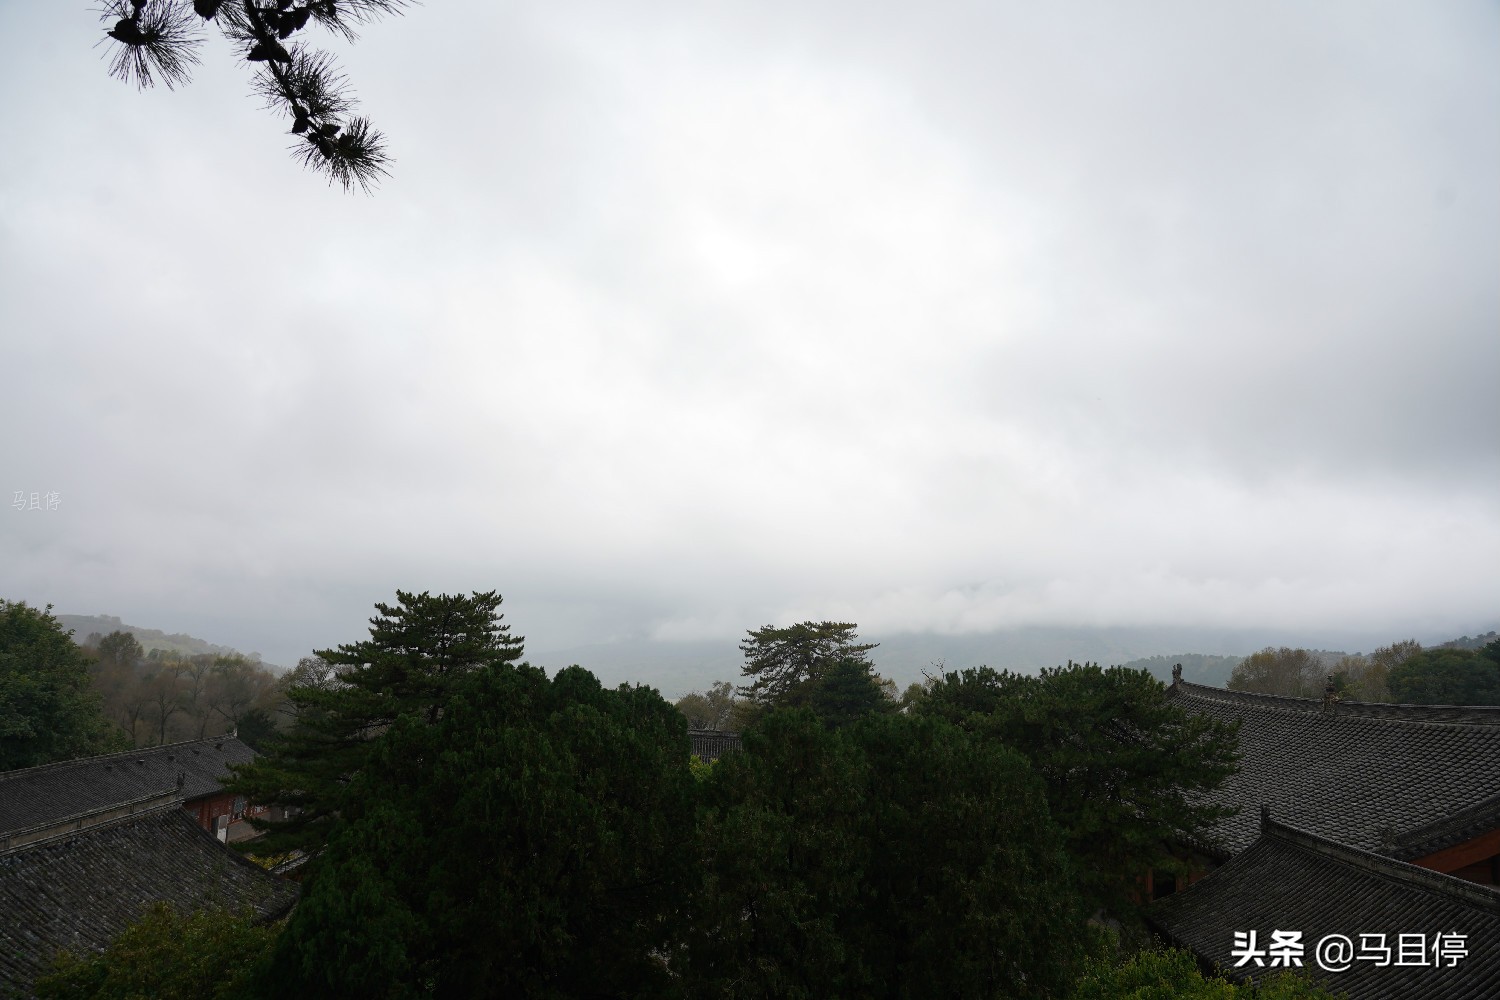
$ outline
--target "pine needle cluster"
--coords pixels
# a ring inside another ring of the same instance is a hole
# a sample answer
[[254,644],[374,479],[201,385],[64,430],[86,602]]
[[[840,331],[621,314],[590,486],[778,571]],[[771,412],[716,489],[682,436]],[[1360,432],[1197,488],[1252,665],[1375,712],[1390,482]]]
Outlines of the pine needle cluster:
[[253,88],[271,109],[290,118],[293,157],[347,191],[356,186],[367,192],[387,172],[390,159],[383,135],[364,117],[356,115],[346,79],[329,52],[308,45],[298,36],[313,23],[354,42],[358,26],[406,7],[408,0],[106,0],[100,11],[109,47],[110,74],[143,90],[160,81],[170,89],[189,80],[192,67],[200,63],[198,52],[208,27],[215,28],[242,53],[241,58],[254,65]]

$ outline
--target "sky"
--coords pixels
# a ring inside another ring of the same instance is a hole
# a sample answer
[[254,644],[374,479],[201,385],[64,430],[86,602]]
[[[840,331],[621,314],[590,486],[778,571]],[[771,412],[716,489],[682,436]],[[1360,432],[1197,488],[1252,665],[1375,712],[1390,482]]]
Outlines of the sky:
[[356,44],[322,34],[396,161],[373,195],[345,194],[291,160],[289,126],[250,96],[250,68],[223,39],[209,37],[190,85],[141,91],[108,76],[99,17],[85,5],[0,3],[0,36],[14,40],[0,74],[0,597],[200,636],[289,665],[313,649],[359,640],[375,604],[403,591],[501,591],[508,620],[533,650],[625,642],[731,640],[758,626],[828,619],[858,623],[864,635],[969,635],[1026,627],[1196,627],[1454,637],[1500,625],[1500,7],[1491,2],[961,3],[453,2],[369,24]]

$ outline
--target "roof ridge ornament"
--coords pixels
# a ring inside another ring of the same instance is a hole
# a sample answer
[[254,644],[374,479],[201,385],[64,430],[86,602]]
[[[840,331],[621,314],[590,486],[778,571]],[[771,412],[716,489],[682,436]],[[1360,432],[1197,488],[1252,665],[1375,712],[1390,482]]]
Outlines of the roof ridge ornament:
[[1182,681],[1182,677],[1183,667],[1181,663],[1175,663],[1172,668],[1172,685],[1175,689]]

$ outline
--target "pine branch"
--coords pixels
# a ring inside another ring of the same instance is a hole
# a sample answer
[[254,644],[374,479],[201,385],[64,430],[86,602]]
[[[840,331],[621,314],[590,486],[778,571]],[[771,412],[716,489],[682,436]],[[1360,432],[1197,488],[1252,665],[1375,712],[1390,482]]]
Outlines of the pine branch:
[[300,138],[290,150],[306,167],[324,173],[347,191],[357,185],[368,193],[390,164],[384,138],[365,117],[351,117],[355,101],[348,95],[346,77],[337,70],[331,54],[288,41],[314,21],[354,41],[354,26],[405,9],[406,0],[190,0],[107,0],[100,17],[114,26],[105,33],[119,48],[112,51],[111,74],[145,89],[159,79],[170,88],[189,79],[190,67],[197,64],[198,23],[213,23],[227,39],[242,47],[244,60],[260,65],[254,79],[255,89],[270,107],[292,118],[291,133]]
[[114,24],[105,34],[112,40],[110,74],[141,89],[151,86],[157,76],[170,89],[189,80],[191,66],[200,63],[195,49],[201,42],[192,12],[168,0],[109,0],[100,12],[102,21]]

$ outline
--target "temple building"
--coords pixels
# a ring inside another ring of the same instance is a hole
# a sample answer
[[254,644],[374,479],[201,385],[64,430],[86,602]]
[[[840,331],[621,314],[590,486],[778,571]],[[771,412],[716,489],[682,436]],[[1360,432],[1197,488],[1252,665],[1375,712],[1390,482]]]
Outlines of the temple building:
[[1337,842],[1487,885],[1500,883],[1500,707],[1415,706],[1354,702],[1332,702],[1229,691],[1185,682],[1176,676],[1168,698],[1190,713],[1239,724],[1240,768],[1210,800],[1239,808],[1238,814],[1219,823],[1203,843],[1195,844],[1212,863],[1222,863],[1249,847],[1259,835],[1259,810],[1266,805],[1278,821]]
[[[297,885],[269,873],[229,849],[198,824],[174,791],[73,814],[51,827],[32,827],[28,836],[0,848],[0,995],[28,994],[36,977],[47,971],[61,948],[81,953],[97,952],[155,901],[167,901],[184,913],[215,906],[239,913],[248,909],[262,920],[275,920],[289,911],[297,897]],[[7,790],[0,783],[0,802]]]
[[1500,896],[1495,890],[1350,846],[1278,822],[1266,811],[1261,814],[1259,835],[1249,847],[1190,888],[1155,902],[1149,919],[1172,944],[1192,951],[1206,968],[1216,966],[1235,979],[1260,978],[1290,968],[1309,973],[1329,989],[1346,992],[1355,1000],[1405,1000],[1416,997],[1441,997],[1447,1000],[1478,1000],[1500,996]]
[[[1244,950],[1252,931],[1263,948],[1275,933],[1296,933],[1306,948],[1300,966],[1331,989],[1347,991],[1353,1000],[1427,996],[1500,997],[1500,956],[1490,946],[1500,938],[1500,729],[1500,707],[1416,706],[1295,698],[1230,691],[1184,682],[1177,667],[1167,698],[1190,713],[1239,725],[1240,767],[1208,800],[1238,809],[1184,849],[1196,869],[1185,887],[1159,876],[1147,885],[1154,900],[1147,917],[1167,939],[1194,952],[1206,969],[1217,966],[1233,978],[1259,977],[1276,969]],[[1341,971],[1330,971],[1312,955],[1318,940],[1337,933],[1371,946],[1372,954]],[[1421,934],[1429,952],[1381,963],[1378,943],[1414,946]]]
[[256,752],[235,737],[225,736],[0,772],[0,996],[27,995],[37,974],[47,971],[59,950],[98,951],[154,902],[166,900],[184,913],[217,906],[271,920],[286,914],[297,898],[298,887],[242,858],[222,842],[254,835],[244,817],[256,811],[223,788],[230,764],[252,761]]
[[0,850],[12,845],[30,827],[51,828],[72,815],[89,813],[171,790],[198,825],[225,842],[255,835],[245,818],[263,812],[222,789],[232,764],[248,763],[256,757],[255,751],[236,737],[227,735],[56,763],[0,773]]

